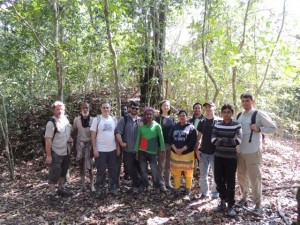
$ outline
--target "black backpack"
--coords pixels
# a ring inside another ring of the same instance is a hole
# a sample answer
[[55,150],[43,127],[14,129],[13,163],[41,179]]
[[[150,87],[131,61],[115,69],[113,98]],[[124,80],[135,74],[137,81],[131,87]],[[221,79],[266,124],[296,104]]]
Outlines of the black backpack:
[[[256,117],[258,110],[254,110],[254,111],[251,117],[251,124],[255,124],[256,122]],[[236,122],[238,120],[242,113],[243,112],[239,112],[236,117]],[[252,138],[253,130],[251,130],[250,138],[249,139],[249,143],[251,143]],[[263,138],[264,140],[264,136],[263,134]]]
[[[40,140],[43,148],[45,148],[45,141],[46,143],[45,138],[46,127],[42,132],[40,136]],[[56,120],[52,117],[47,121],[46,125],[50,120],[54,125],[54,129],[55,127],[54,131],[52,141],[57,131],[57,129]]]

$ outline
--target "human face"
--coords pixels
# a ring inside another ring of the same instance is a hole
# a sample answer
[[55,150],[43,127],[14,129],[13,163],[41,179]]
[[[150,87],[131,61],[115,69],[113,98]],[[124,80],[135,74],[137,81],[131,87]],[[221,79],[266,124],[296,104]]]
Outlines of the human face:
[[213,115],[215,110],[214,106],[209,105],[205,105],[206,116],[207,115]]
[[170,103],[171,102],[167,101],[165,102],[161,105],[161,109],[164,114],[168,114],[168,113],[170,109]]
[[101,112],[103,116],[108,116],[111,110],[111,107],[109,103],[105,103],[101,105]]
[[89,109],[88,105],[84,103],[83,105],[82,103],[81,112],[83,116],[88,116],[89,114]]
[[194,106],[193,109],[193,113],[195,117],[200,117],[202,113],[202,109],[200,104],[199,106],[198,104]]
[[153,111],[149,111],[151,110],[145,112],[145,117],[146,121],[148,124],[152,123],[153,117],[154,119],[154,115]]
[[231,121],[232,119],[233,114],[232,111],[227,108],[225,109],[221,112],[224,122],[227,123]]
[[53,110],[54,115],[56,118],[60,118],[63,114],[64,116],[64,110],[65,110],[64,106],[60,105],[57,105]]
[[181,124],[186,124],[187,120],[187,115],[183,112],[182,112],[178,115],[178,119],[180,123]]
[[138,114],[139,111],[139,107],[137,106],[131,106],[130,109],[130,114],[134,116]]
[[250,111],[251,110],[254,103],[254,100],[251,100],[251,98],[243,98],[241,99],[242,105],[242,106],[246,112]]

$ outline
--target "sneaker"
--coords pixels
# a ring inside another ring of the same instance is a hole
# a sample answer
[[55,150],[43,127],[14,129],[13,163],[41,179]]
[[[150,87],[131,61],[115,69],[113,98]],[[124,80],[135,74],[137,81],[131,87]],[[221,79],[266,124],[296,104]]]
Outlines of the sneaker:
[[164,192],[163,193],[167,192],[167,189],[165,185],[161,185],[160,188],[160,192]]
[[237,214],[235,210],[231,207],[229,207],[227,213],[227,215],[231,217],[235,217]]
[[211,199],[211,200],[215,200],[219,198],[219,195],[217,194],[212,194]]
[[199,198],[199,200],[204,200],[208,198],[208,196],[204,194],[201,194]]
[[217,207],[213,208],[213,211],[216,212],[220,212],[225,210],[226,209],[226,205],[225,200],[221,200],[221,201],[218,205]]
[[117,191],[119,190],[114,189],[116,190],[110,190],[109,192],[112,196],[117,197],[121,194]]
[[166,187],[168,189],[174,189],[173,185],[171,184],[167,184]]
[[70,196],[74,195],[74,191],[73,193],[70,189],[69,191],[66,187],[59,187],[57,191],[57,194],[60,196]]
[[132,194],[138,194],[139,192],[139,187],[133,187],[132,192]]
[[97,189],[96,194],[96,198],[100,199],[104,198],[104,191],[101,189]]
[[173,196],[175,199],[180,197],[180,194],[179,189],[174,189],[173,192]]
[[187,201],[191,200],[191,190],[190,189],[186,189],[185,192],[183,199],[185,200],[189,200]]
[[60,196],[57,194],[50,194],[48,197],[51,202],[55,202],[60,200]]
[[251,212],[254,216],[259,217],[263,216],[262,215],[262,212],[260,207],[261,206],[257,205],[255,207]]
[[241,207],[240,208],[244,206],[247,206],[248,204],[246,200],[242,198],[242,199],[235,203],[236,208],[237,207]]

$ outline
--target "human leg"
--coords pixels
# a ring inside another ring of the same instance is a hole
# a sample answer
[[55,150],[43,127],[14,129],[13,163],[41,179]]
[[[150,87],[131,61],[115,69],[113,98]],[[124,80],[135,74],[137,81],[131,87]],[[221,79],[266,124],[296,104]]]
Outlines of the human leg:
[[228,159],[224,159],[224,167],[225,175],[224,179],[226,184],[226,199],[228,203],[228,206],[229,208],[234,206],[235,202],[235,191],[236,177],[237,161],[235,158],[232,158]]
[[202,195],[208,196],[208,181],[209,163],[209,155],[205,154],[206,153],[201,153],[200,164],[200,187]]
[[138,154],[138,159],[141,171],[142,184],[144,188],[148,188],[149,185],[148,180],[148,164],[146,156],[147,153],[146,153],[139,151]]
[[135,153],[125,152],[123,153],[124,165],[124,169],[125,167],[127,171],[130,178],[132,182],[132,187],[138,187],[140,186],[142,181],[141,182],[141,177],[137,167],[138,163],[135,158]]
[[156,155],[152,155],[148,154],[147,157],[150,165],[152,177],[153,179],[153,186],[156,188],[160,188],[160,182],[158,172],[157,164],[157,160]]
[[107,162],[108,166],[109,182],[109,192],[113,193],[117,190],[119,186],[118,185],[118,176],[117,178],[118,170],[118,165],[117,152],[115,149],[114,151],[108,152],[108,158]]
[[243,203],[245,202],[248,196],[249,192],[249,182],[247,172],[246,159],[244,159],[248,156],[245,154],[237,153],[237,175],[238,183],[240,187],[241,195],[242,195]]
[[216,188],[216,185],[214,177],[214,164],[215,166],[214,162],[215,158],[214,154],[210,155],[209,156],[209,164],[212,170],[212,187],[211,191],[212,199],[217,199],[219,196],[219,194]]
[[165,184],[167,188],[173,188],[172,184],[171,183],[171,176],[170,167],[171,149],[171,145],[169,144],[165,144],[166,151],[165,164],[165,169],[164,173],[165,179]]
[[[108,154],[105,152],[100,152],[98,158],[96,158],[96,166],[97,170],[96,177],[97,175],[96,182],[96,186],[97,192],[99,195],[104,195],[104,191],[106,176],[106,169]],[[102,196],[98,196],[100,197]]]
[[221,200],[226,200],[227,195],[226,194],[225,177],[225,167],[224,158],[217,156],[215,156],[214,165],[214,179],[216,184],[216,188],[219,193],[219,196]]

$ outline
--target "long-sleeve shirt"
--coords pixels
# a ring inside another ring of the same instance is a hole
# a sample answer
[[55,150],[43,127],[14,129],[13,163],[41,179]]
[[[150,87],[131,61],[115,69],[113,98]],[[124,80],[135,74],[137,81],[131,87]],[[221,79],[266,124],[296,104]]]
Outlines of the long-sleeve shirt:
[[[180,149],[181,148],[185,146],[187,146],[187,149],[181,153],[184,155],[194,151],[194,147],[196,143],[197,139],[197,134],[194,125],[187,123],[183,125],[180,125],[180,123],[176,123],[178,124],[174,125],[169,133],[169,142],[171,145],[174,144],[176,148]],[[172,151],[174,151],[173,148]]]
[[161,126],[157,123],[158,122],[152,121],[151,125],[145,124],[143,126],[139,126],[138,128],[137,137],[135,145],[135,152],[142,151],[152,155],[157,154],[158,148],[158,142],[159,142],[161,150],[161,151],[165,151],[165,147],[164,140]]
[[171,129],[174,125],[175,124],[174,119],[173,117],[169,117],[167,118],[160,115],[160,116],[155,119],[155,121],[161,125],[164,139],[165,143],[168,143],[168,133],[169,133]]
[[237,158],[236,147],[236,146],[241,144],[242,132],[241,126],[238,122],[232,121],[230,123],[226,123],[223,121],[221,121],[216,124],[215,124],[213,128],[211,142],[215,145],[216,145],[215,155],[218,156],[225,158]]
[[252,135],[252,140],[253,141],[249,142],[251,131],[250,127],[252,114],[254,113],[254,109],[252,109],[248,112],[243,111],[240,117],[239,117],[237,121],[241,124],[242,128],[243,135],[242,140],[240,147],[240,150],[242,154],[249,154],[254,153],[261,149],[262,149],[262,137],[261,133],[266,134],[271,134],[275,132],[277,128],[276,125],[266,113],[260,110],[258,110],[255,123],[257,127],[259,127],[261,132],[256,132],[254,131]]

